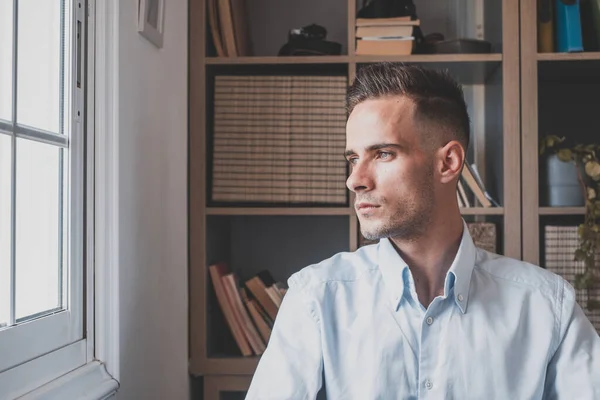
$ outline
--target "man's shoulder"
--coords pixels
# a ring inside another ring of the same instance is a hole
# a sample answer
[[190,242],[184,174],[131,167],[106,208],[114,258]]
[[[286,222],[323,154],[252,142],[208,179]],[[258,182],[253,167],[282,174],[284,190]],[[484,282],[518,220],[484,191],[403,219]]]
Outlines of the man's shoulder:
[[355,251],[351,251],[339,252],[326,259],[314,264],[309,265],[291,275],[288,281],[288,286],[305,287],[312,287],[333,282],[337,282],[354,281],[360,279],[367,273],[372,270],[377,268],[377,252],[378,244],[371,244],[360,248]]
[[540,266],[524,261],[497,254],[478,248],[475,266],[475,271],[488,275],[494,279],[522,286],[524,288],[530,288],[546,292],[550,292],[554,295],[556,291],[571,286],[561,276]]

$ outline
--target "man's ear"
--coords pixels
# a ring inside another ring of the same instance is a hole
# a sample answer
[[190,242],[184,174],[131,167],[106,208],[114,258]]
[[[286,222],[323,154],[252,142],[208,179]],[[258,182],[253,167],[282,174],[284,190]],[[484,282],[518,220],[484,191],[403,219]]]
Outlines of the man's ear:
[[462,145],[458,141],[452,140],[436,152],[437,165],[441,183],[450,183],[460,176],[465,158],[465,152]]

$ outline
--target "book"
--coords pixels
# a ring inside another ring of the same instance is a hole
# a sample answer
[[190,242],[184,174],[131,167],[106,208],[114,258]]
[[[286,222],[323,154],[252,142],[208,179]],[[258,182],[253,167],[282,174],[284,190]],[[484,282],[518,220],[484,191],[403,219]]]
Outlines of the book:
[[233,307],[233,313],[244,333],[255,354],[258,355],[262,354],[266,348],[266,346],[253,323],[249,313],[242,301],[239,291],[238,277],[233,273],[229,273],[221,277],[226,294]]
[[367,26],[357,27],[356,32],[356,38],[379,37],[408,37],[413,36],[413,32],[414,28],[412,25],[394,25],[390,26]]
[[269,271],[263,270],[253,277],[247,280],[244,284],[246,288],[257,301],[257,302],[266,312],[273,321],[276,319],[277,313],[279,307],[267,292],[267,288],[275,283],[275,281]]
[[225,290],[225,286],[221,279],[221,278],[229,273],[228,266],[224,263],[219,263],[209,266],[209,272],[220,308],[225,318],[227,324],[243,356],[248,356],[252,355],[252,350],[240,323],[234,314],[234,308],[227,295]]
[[479,185],[472,173],[472,170],[468,163],[465,163],[464,167],[462,171],[462,177],[471,190],[474,194],[477,199],[482,206],[483,207],[491,207],[492,204],[485,194],[481,187]]
[[420,20],[412,20],[410,16],[406,16],[402,17],[380,18],[357,18],[355,23],[356,27],[371,26],[396,26],[401,25],[420,26]]
[[357,40],[356,51],[355,50],[356,55],[408,55],[412,54],[414,42],[414,37],[408,37],[404,38],[393,38],[389,39],[383,38],[376,38],[373,40],[369,40],[361,39]]

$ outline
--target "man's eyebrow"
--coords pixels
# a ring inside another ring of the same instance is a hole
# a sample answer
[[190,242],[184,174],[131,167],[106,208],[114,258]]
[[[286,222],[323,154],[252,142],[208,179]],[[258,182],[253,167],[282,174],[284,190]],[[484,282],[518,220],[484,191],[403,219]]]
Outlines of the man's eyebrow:
[[394,143],[381,143],[379,144],[375,144],[371,146],[370,146],[366,149],[369,151],[379,150],[380,149],[393,147],[394,148],[401,149],[405,146],[400,145],[402,144]]
[[344,157],[346,158],[354,154],[355,154],[357,153],[353,150],[346,150],[344,153]]
[[[390,148],[390,147],[394,148],[401,149],[405,147],[400,144],[396,143],[378,143],[380,144],[375,144],[368,147],[367,150],[369,152],[386,148]],[[349,149],[344,152],[344,155],[346,158],[357,153],[353,150]]]

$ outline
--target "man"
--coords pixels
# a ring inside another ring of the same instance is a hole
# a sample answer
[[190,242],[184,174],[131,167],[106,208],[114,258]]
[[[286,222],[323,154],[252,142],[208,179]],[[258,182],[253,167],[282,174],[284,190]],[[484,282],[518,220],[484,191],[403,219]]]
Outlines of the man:
[[322,387],[330,399],[579,399],[600,399],[600,338],[576,302],[573,289],[566,281],[544,269],[484,251],[475,247],[460,213],[455,194],[469,141],[469,118],[460,86],[445,74],[416,67],[382,63],[363,68],[347,95],[348,112],[346,157],[352,168],[346,186],[356,194],[355,206],[363,235],[368,239],[380,239],[378,244],[363,247],[353,253],[341,253],[292,275],[267,348],[253,378],[247,399],[314,399]]

